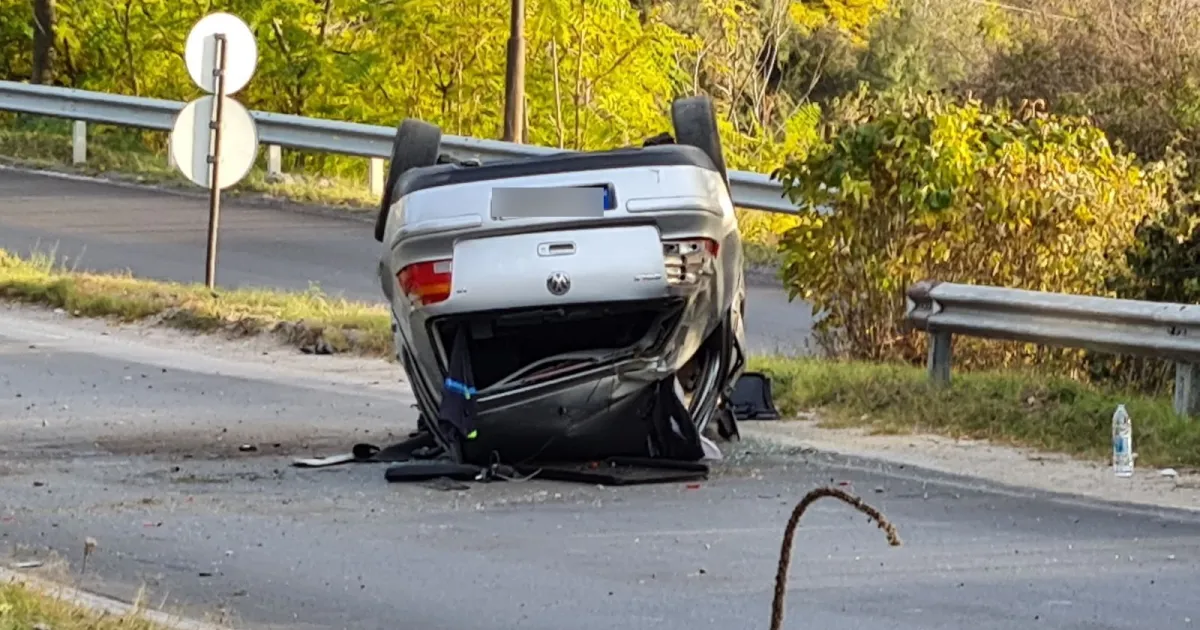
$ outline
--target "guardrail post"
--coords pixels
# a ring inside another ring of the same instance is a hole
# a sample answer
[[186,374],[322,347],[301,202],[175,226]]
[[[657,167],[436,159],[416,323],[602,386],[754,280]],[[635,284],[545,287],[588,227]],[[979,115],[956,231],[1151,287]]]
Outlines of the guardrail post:
[[383,160],[380,158],[370,158],[369,179],[369,188],[372,195],[381,196],[383,191],[384,183],[384,177]]
[[944,385],[950,382],[952,335],[948,332],[930,332],[928,359],[928,373],[933,382]]
[[1194,416],[1200,409],[1200,368],[1194,364],[1178,362],[1176,364],[1173,402],[1176,413],[1183,416]]
[[278,145],[267,145],[267,152],[268,157],[267,162],[267,178],[272,179],[279,178],[282,174],[282,158],[281,147]]
[[72,140],[73,149],[72,162],[75,166],[86,163],[87,145],[87,140],[86,121],[74,121]]

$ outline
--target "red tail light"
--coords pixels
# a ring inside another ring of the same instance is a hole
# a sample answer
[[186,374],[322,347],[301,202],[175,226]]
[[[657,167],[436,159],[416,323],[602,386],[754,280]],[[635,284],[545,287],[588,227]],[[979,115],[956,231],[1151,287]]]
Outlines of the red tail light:
[[412,264],[405,267],[396,274],[401,289],[415,305],[422,306],[439,303],[447,299],[451,293],[452,260],[440,260]]
[[696,282],[703,271],[714,263],[719,251],[719,244],[714,240],[702,238],[690,239],[663,241],[663,250],[668,282],[675,284],[683,283],[688,284]]

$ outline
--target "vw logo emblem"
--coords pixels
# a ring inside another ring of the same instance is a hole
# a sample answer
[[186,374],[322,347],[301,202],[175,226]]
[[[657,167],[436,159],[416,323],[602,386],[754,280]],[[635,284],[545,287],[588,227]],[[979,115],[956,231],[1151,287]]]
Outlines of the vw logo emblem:
[[554,272],[547,278],[546,283],[547,288],[551,294],[558,296],[566,294],[570,289],[571,285],[571,281],[568,275],[563,272]]

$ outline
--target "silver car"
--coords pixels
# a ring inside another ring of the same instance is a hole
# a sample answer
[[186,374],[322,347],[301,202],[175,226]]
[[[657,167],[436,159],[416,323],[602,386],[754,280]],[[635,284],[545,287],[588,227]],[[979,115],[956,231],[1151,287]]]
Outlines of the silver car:
[[458,462],[581,461],[622,455],[697,460],[715,445],[707,437],[714,427],[726,439],[737,433],[726,401],[743,367],[745,290],[742,246],[712,106],[706,97],[692,97],[673,103],[674,137],[663,135],[639,147],[477,163],[454,162],[439,153],[441,130],[421,121],[404,120],[397,133],[375,237],[385,245],[379,267],[382,289],[391,306],[397,357],[414,389],[424,429]]

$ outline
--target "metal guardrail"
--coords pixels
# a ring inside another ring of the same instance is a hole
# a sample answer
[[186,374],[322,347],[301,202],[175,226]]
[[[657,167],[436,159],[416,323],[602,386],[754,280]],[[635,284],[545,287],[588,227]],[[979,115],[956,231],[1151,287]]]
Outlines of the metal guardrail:
[[[184,103],[170,100],[119,95],[76,89],[0,81],[0,110],[71,119],[78,121],[134,127],[169,132]],[[389,159],[395,128],[259,111],[252,111],[262,144],[306,150],[382,159]],[[789,214],[798,213],[795,204],[784,198],[781,185],[764,174],[744,171],[729,171],[734,201],[738,207]],[[449,135],[443,137],[443,149],[459,158],[475,157],[482,161],[520,157],[530,157],[565,152],[560,149]]]
[[1073,295],[1004,288],[946,283],[931,280],[917,283],[908,290],[905,320],[911,327],[930,334],[928,369],[932,380],[947,384],[950,379],[952,335],[961,335],[990,339],[1016,341],[1170,360],[1176,364],[1174,407],[1180,415],[1195,415],[1200,409],[1200,305],[1191,305]]

